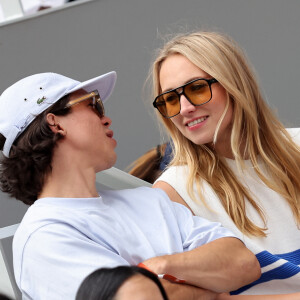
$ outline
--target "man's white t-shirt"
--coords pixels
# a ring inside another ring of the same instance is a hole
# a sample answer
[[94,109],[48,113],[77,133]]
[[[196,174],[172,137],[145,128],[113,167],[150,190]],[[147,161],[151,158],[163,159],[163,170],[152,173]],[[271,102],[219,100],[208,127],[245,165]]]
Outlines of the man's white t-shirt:
[[121,265],[135,265],[149,258],[161,255],[172,254],[190,250],[219,238],[235,236],[230,231],[220,225],[192,215],[187,208],[179,204],[171,202],[161,189],[141,188],[118,191],[100,191],[100,198],[45,198],[37,200],[28,210],[15,235],[13,243],[14,266],[16,281],[23,294],[23,299],[46,300],[62,300],[75,299],[76,292],[83,279],[95,269],[103,267],[113,267]]

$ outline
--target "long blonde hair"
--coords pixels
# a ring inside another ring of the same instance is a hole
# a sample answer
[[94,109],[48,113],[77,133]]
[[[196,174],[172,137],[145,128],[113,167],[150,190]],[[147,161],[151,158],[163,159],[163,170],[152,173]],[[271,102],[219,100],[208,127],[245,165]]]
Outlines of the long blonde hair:
[[[253,71],[250,67],[242,50],[232,39],[222,34],[214,32],[196,32],[177,36],[165,44],[158,54],[153,64],[152,73],[154,97],[161,93],[161,88],[159,80],[159,75],[162,64],[167,57],[173,54],[183,55],[195,65],[216,79],[224,87],[233,106],[232,130],[231,135],[231,150],[239,170],[244,167],[244,157],[249,158],[258,176],[266,185],[279,194],[286,200],[292,211],[298,227],[300,223],[300,148],[295,144],[282,124],[273,113],[264,100]],[[182,135],[170,119],[164,118],[158,114],[160,119],[173,139],[175,152],[173,158],[172,165],[187,165],[189,169],[189,176],[187,182],[187,190],[195,202],[197,200],[193,191],[194,182],[196,183],[198,194],[205,205],[205,198],[202,193],[201,184],[204,180],[209,183],[219,198],[226,211],[238,228],[246,235],[266,236],[266,218],[263,211],[248,189],[243,186],[227,164],[225,159],[219,156],[214,151],[210,145],[196,145]],[[246,198],[260,216],[264,223],[264,227],[260,227],[252,222],[247,216],[245,202]],[[262,170],[258,163],[258,155],[267,169],[268,176],[264,175]],[[245,141],[245,145],[241,146],[241,141]]]

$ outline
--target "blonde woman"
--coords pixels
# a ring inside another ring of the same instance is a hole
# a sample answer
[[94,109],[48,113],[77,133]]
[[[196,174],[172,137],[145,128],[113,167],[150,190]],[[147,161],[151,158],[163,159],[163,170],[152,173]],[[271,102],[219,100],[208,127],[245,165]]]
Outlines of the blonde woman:
[[273,113],[264,100],[253,71],[249,65],[242,51],[230,37],[214,32],[195,32],[173,38],[159,51],[152,70],[155,99],[153,103],[162,122],[171,136],[174,143],[174,157],[168,168],[155,183],[153,187],[165,190],[172,200],[188,207],[194,214],[216,221],[233,230],[256,255],[261,264],[262,274],[260,279],[232,293],[234,295],[263,295],[261,296],[223,296],[228,298],[255,299],[300,299],[300,249],[300,148],[300,129],[286,129]]

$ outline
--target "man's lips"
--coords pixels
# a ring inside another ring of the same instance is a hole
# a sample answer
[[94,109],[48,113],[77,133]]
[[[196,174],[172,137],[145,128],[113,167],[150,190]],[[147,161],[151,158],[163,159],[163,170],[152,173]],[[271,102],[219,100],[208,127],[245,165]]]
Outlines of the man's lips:
[[113,136],[113,131],[109,131],[105,134],[110,138],[114,137]]

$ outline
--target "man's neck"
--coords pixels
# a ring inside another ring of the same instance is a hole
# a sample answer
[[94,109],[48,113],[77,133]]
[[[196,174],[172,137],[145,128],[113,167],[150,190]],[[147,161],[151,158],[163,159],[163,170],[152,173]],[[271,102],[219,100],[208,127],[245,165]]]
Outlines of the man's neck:
[[38,197],[39,198],[49,197],[68,198],[83,198],[98,197],[99,195],[96,188],[96,182],[95,184],[96,176],[95,172],[92,167],[88,167],[84,168],[81,164],[76,162],[76,160],[72,162],[67,162],[53,163],[51,173],[46,176],[44,184],[41,192]]

